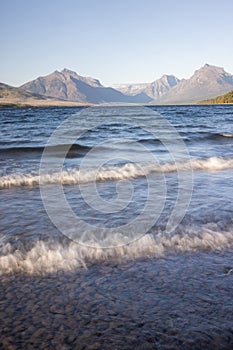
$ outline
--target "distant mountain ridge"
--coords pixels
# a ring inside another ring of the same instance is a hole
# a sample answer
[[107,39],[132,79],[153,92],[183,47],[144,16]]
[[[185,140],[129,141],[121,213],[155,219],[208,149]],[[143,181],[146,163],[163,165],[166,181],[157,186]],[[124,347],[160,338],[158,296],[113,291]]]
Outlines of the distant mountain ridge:
[[233,89],[233,75],[228,73],[222,68],[207,64],[195,71],[189,79],[184,79],[180,80],[172,75],[165,75],[161,78],[149,84],[127,84],[119,85],[118,88],[121,92],[127,93],[131,95],[138,91],[143,92],[153,98],[153,103],[160,104],[181,104],[196,103],[196,102],[204,99],[208,99],[227,92]]
[[0,83],[0,100],[6,98],[18,98],[22,99],[33,98],[37,99],[41,97],[39,95],[34,93],[34,94],[28,91],[23,90],[19,88],[13,87],[9,85],[2,83]]
[[180,80],[173,75],[163,75],[161,78],[151,83],[127,84],[123,84],[115,85],[114,87],[118,90],[125,94],[130,95],[135,95],[141,93],[143,93],[150,97],[155,101],[158,100],[164,95],[172,88],[178,84]]
[[203,67],[195,71],[191,78],[187,79],[183,79],[161,99],[161,102],[165,104],[195,103],[200,100],[212,98],[225,93],[233,89],[233,75],[226,72],[223,68],[209,65],[210,64],[205,64]]
[[[0,83],[0,105],[4,105],[2,106],[9,105],[20,106],[24,105],[35,106],[69,106],[71,105],[69,101],[60,100],[52,97],[48,97],[35,93],[30,92],[25,90],[21,88],[13,87],[9,85],[2,83]],[[76,102],[76,105],[80,105],[80,103]]]
[[99,80],[89,77],[82,77],[75,72],[64,68],[61,72],[57,71],[44,77],[40,77],[21,86],[25,90],[47,96],[48,97],[55,97],[64,100],[98,104],[101,103],[146,103],[151,101],[151,98],[146,95],[142,94],[131,96],[127,96],[116,90],[110,87],[106,87],[102,86]]
[[72,104],[110,104],[114,103],[121,104],[135,103],[140,104],[193,104],[203,100],[207,100],[226,93],[233,90],[233,75],[226,72],[223,68],[207,64],[195,71],[189,79],[179,79],[173,75],[165,75],[151,83],[127,84],[113,85],[113,87],[104,87],[99,80],[91,77],[84,77],[69,69],[64,69],[61,71],[55,71],[47,76],[39,77],[31,81],[24,84],[19,88],[8,87],[8,88],[15,89],[13,95],[9,93],[4,97],[3,90],[0,89],[0,102],[11,101],[11,95],[14,101],[19,101],[26,102],[30,100],[33,103],[43,101],[62,104],[67,103]]

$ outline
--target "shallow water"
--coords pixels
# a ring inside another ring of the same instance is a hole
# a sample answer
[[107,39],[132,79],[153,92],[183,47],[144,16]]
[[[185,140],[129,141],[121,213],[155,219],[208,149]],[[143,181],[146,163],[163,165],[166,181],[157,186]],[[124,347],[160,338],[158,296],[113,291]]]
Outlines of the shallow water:
[[[104,107],[87,109],[75,108],[52,108],[0,109],[0,190],[1,194],[0,211],[1,229],[0,238],[1,310],[1,344],[2,348],[96,349],[231,349],[233,345],[232,261],[233,231],[232,201],[233,195],[233,106],[169,106],[146,109],[139,107]],[[47,142],[46,153],[42,153]]]
[[228,253],[223,254],[209,253],[190,254],[171,256],[165,259],[148,259],[126,262],[104,263],[93,265],[87,269],[65,273],[49,274],[43,277],[24,275],[4,275],[0,291],[1,308],[4,316],[1,321],[1,346],[6,349],[12,348],[39,349],[171,349],[232,349],[233,344],[232,299],[233,288],[232,255]]

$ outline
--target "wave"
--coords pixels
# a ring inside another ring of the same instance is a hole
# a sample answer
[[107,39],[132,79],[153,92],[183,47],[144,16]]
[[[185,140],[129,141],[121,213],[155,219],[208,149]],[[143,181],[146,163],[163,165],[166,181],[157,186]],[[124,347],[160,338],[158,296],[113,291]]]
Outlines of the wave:
[[[229,133],[218,133],[198,132],[180,131],[179,134],[185,142],[191,143],[189,142],[206,141],[213,141],[218,142],[218,141],[222,143],[225,142],[230,143],[228,142],[233,142],[233,134]],[[144,138],[146,139],[141,139],[137,142],[139,142],[143,144],[161,144],[161,142],[159,139],[149,138]]]
[[[86,146],[78,144],[66,145],[68,144],[59,144],[61,145],[48,146],[47,145],[46,150],[49,154],[53,154],[59,156],[59,153],[63,153],[63,151],[70,147],[67,155],[68,157],[74,155],[80,154],[88,152],[91,148],[91,147]],[[46,147],[42,146],[24,147],[17,146],[19,147],[11,147],[1,148],[0,151],[0,155],[5,154],[27,154],[31,153],[36,154],[34,153],[42,154]]]
[[[5,142],[0,142],[0,155],[10,155],[17,154],[17,156],[21,154],[37,154],[41,155],[45,149],[45,146],[27,146],[26,144],[31,142],[24,141],[22,146],[18,141],[13,141],[9,142],[7,141]],[[233,142],[233,134],[229,133],[221,133],[189,132],[185,132],[181,131],[180,134],[184,141],[187,142],[203,141],[207,140],[225,142],[229,143]],[[75,157],[81,155],[83,155],[93,148],[92,147],[76,144],[68,145],[70,144],[59,144],[61,145],[47,146],[46,148],[47,152],[49,152],[55,156],[59,156],[65,149],[69,148],[69,153],[68,151],[67,157]],[[159,138],[145,138],[147,137],[136,140],[127,139],[123,142],[127,143],[131,143],[137,142],[146,145],[161,145],[162,143]],[[97,148],[102,148],[101,146]]]
[[71,241],[65,245],[55,241],[46,242],[41,240],[38,241],[29,249],[21,243],[20,249],[15,249],[12,243],[6,242],[6,236],[1,236],[0,241],[3,243],[0,249],[0,275],[12,273],[42,274],[55,273],[61,271],[71,271],[81,268],[85,268],[89,265],[94,263],[108,261],[134,259],[151,257],[156,258],[168,255],[189,252],[196,252],[201,250],[214,251],[232,248],[233,244],[233,229],[232,227],[226,231],[220,231],[218,227],[214,224],[209,223],[199,227],[187,227],[183,228],[181,233],[171,236],[158,231],[156,235],[148,234],[128,245],[124,245],[109,249],[103,248],[96,243],[95,247],[87,247]]
[[187,131],[188,132],[182,131],[178,132],[184,141],[189,143],[192,142],[196,142],[200,141],[203,142],[207,141],[218,142],[222,143],[226,142],[228,143],[233,141],[233,134],[229,133],[211,133],[203,131],[195,131],[191,132]]
[[218,134],[223,137],[233,138],[233,134],[227,133],[220,133],[222,134]]
[[213,133],[215,134],[211,134],[205,138],[212,140],[219,141],[221,140],[222,141],[227,141],[232,138],[233,138],[233,134],[229,133]]
[[233,168],[233,158],[226,159],[214,157],[204,159],[191,159],[190,162],[179,162],[181,163],[170,162],[161,164],[141,163],[127,163],[123,165],[113,166],[105,166],[97,170],[92,168],[80,169],[73,169],[69,171],[63,171],[56,173],[40,175],[26,174],[13,174],[0,177],[0,188],[5,188],[25,186],[33,186],[60,183],[64,185],[71,185],[99,181],[117,181],[127,179],[131,179],[146,176],[152,173],[169,173],[179,171],[196,171],[201,170],[216,171]]
[[[140,139],[138,142],[146,145],[148,144],[159,145],[163,143],[158,139],[148,138],[147,138],[143,138],[145,139]],[[138,141],[134,141],[136,142]]]

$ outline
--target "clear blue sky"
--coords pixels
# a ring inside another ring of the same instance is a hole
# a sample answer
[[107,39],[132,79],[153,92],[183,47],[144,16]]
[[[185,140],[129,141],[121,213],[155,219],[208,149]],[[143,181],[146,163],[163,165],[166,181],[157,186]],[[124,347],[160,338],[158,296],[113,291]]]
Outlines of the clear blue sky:
[[188,0],[0,0],[0,43],[1,47],[0,72],[0,81],[16,86],[42,75],[48,74],[55,70],[59,70],[65,67],[74,70],[81,75],[98,78],[105,85],[110,85],[114,83],[139,82],[150,82],[158,78],[164,73],[173,74],[180,78],[192,76],[193,71],[206,63],[222,66],[229,72],[233,74],[233,0],[198,0],[194,1]]

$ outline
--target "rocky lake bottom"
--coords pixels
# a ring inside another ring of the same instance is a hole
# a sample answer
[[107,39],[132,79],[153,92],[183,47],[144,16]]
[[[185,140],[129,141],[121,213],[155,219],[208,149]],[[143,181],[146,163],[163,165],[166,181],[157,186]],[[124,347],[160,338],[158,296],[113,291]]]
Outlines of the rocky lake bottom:
[[233,308],[232,299],[233,291],[232,252],[216,253],[189,253],[157,259],[148,259],[132,261],[118,261],[93,265],[87,268],[71,272],[33,276],[20,274],[2,276],[0,291],[1,319],[0,349],[7,349],[97,349],[162,349],[233,349]]

